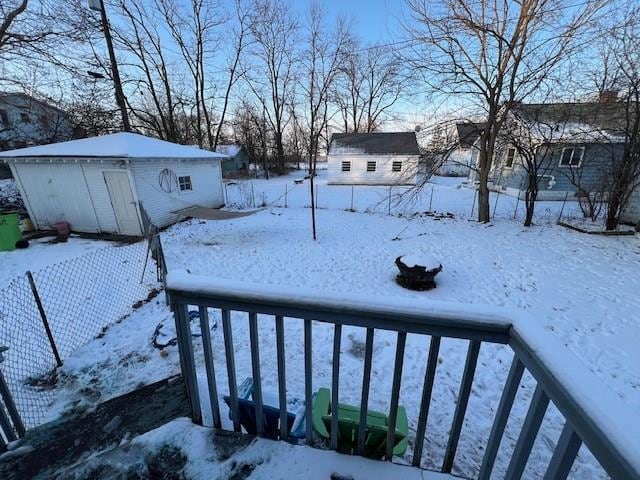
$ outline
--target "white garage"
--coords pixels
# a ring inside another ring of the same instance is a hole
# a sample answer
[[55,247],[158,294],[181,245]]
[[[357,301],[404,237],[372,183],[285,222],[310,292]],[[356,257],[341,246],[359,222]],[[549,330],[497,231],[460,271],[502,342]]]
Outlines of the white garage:
[[181,218],[175,211],[195,206],[218,208],[225,204],[220,162],[227,156],[221,154],[159,140],[136,134],[123,132],[114,134],[4,152],[0,152],[0,159],[9,165],[35,229],[51,229],[56,222],[69,222],[72,232],[109,233],[138,236],[143,234],[143,209],[151,222],[158,227],[170,225]]

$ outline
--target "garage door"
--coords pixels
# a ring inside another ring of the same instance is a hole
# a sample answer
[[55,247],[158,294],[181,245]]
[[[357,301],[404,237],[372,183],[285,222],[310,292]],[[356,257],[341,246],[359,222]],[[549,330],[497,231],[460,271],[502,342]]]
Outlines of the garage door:
[[28,202],[37,227],[41,229],[51,228],[56,222],[65,221],[71,225],[72,230],[84,232],[97,232],[99,229],[83,173],[79,165],[73,164],[15,164],[16,170],[20,181],[28,196]]

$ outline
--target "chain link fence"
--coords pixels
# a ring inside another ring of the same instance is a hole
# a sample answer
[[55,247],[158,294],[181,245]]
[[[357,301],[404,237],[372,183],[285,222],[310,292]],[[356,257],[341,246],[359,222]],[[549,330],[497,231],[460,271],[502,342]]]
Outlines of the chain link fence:
[[[328,185],[324,182],[317,182],[315,186],[315,208],[392,215],[405,215],[426,214],[439,217],[473,219],[477,218],[477,189],[473,186],[461,185],[459,180],[454,178],[444,178],[442,183],[428,183],[420,188],[405,186]],[[230,206],[242,209],[268,206],[282,208],[309,208],[311,204],[308,180],[303,183],[296,183],[290,180],[276,178],[270,181],[259,180],[230,182],[226,184],[227,201]],[[577,219],[585,217],[575,196],[567,195],[565,199],[552,201],[538,200],[535,209],[535,221],[554,222],[561,218],[566,219]],[[491,191],[489,204],[491,218],[523,222],[526,212],[525,200],[499,191]]]
[[142,303],[159,288],[157,267],[151,256],[146,242],[110,246],[15,278],[4,288],[0,289],[0,346],[9,347],[0,366],[23,421],[28,429],[45,421],[48,408],[53,400],[53,389],[56,379],[57,354],[63,362],[76,349],[91,340],[104,334],[109,325],[125,316]]

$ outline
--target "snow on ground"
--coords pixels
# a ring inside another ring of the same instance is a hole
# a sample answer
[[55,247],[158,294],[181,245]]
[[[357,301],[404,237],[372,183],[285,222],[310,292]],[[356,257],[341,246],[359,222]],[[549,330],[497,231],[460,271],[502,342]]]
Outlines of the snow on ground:
[[[541,330],[562,341],[602,382],[592,388],[608,388],[631,407],[640,408],[640,365],[637,291],[640,287],[640,237],[604,237],[580,234],[545,222],[527,229],[510,219],[506,209],[493,224],[484,225],[458,218],[404,217],[347,212],[343,205],[350,202],[351,187],[325,187],[325,207],[318,211],[318,241],[311,240],[309,208],[271,208],[250,217],[224,222],[191,220],[174,226],[161,235],[170,270],[183,269],[220,278],[278,286],[284,293],[292,286],[343,294],[353,293],[503,306],[526,310],[538,319]],[[177,347],[168,346],[164,357],[150,343],[154,331],[162,321],[160,340],[167,341],[174,333],[171,314],[159,297],[109,329],[105,336],[84,346],[65,362],[56,391],[58,398],[51,415],[109,398],[179,371]],[[483,344],[468,410],[453,472],[471,475],[476,474],[513,353],[506,347]],[[445,339],[442,344],[427,431],[423,467],[440,468],[454,409],[468,341]],[[408,335],[400,403],[406,407],[413,434],[418,415],[429,337]],[[340,401],[358,403],[360,398],[365,331],[361,328],[343,328],[340,373]],[[435,291],[410,292],[396,285],[394,258],[406,254],[435,257],[444,265]],[[370,409],[388,410],[396,337],[390,332],[376,332]],[[288,395],[303,396],[304,375],[301,321],[285,319]],[[563,424],[554,406],[550,407],[524,477],[541,477]],[[314,387],[330,386],[333,327],[314,322]],[[497,462],[496,472],[504,472],[532,393],[532,380],[525,375]],[[259,317],[263,389],[277,391],[274,323],[272,317]],[[238,381],[251,375],[247,314],[232,314]],[[210,317],[220,395],[228,391],[219,311],[210,310]],[[604,478],[604,474],[583,447],[572,478]],[[440,183],[439,199],[452,198],[448,212],[465,203],[470,190]],[[252,195],[272,199],[290,178],[255,182]],[[288,195],[288,205],[304,206],[307,184],[295,195]],[[194,339],[197,360],[202,369],[202,347],[199,338]],[[182,435],[190,435],[194,427],[183,424]],[[231,188],[250,192],[246,186]],[[227,408],[220,404],[226,421]],[[372,190],[371,200],[381,192]]]
[[53,236],[29,241],[28,249],[8,251],[0,251],[0,284],[0,288],[5,287],[13,278],[24,275],[27,270],[36,271],[50,265],[83,255],[91,251],[103,248],[111,244],[110,242],[84,239],[75,236],[71,236],[66,243],[52,243]]
[[240,444],[236,438],[216,437],[211,429],[193,426],[188,419],[177,419],[155,430],[140,436],[114,450],[90,459],[66,474],[65,479],[79,479],[110,480],[114,478],[187,478],[191,480],[228,479],[262,479],[281,480],[296,479],[317,480],[340,479],[365,480],[395,480],[399,478],[410,480],[436,480],[450,478],[444,475],[419,471],[405,466],[342,455],[335,452],[294,445],[270,440],[243,438]]

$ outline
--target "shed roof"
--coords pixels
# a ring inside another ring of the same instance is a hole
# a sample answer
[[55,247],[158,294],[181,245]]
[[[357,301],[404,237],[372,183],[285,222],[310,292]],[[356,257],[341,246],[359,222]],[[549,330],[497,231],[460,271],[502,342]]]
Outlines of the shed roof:
[[472,147],[478,138],[482,133],[486,125],[485,123],[469,122],[461,122],[456,124],[456,128],[457,132],[459,145],[462,147],[468,148]]
[[121,132],[112,134],[51,144],[0,152],[0,157],[10,158],[25,157],[97,157],[122,158],[227,158],[223,154],[177,144],[129,132]]
[[415,132],[386,132],[384,133],[334,133],[331,138],[331,144],[330,153],[339,153],[340,150],[345,151],[357,152],[367,154],[391,154],[420,155],[420,152],[416,137]]
[[216,149],[216,152],[224,154],[232,157],[237,155],[240,151],[242,148],[242,146],[237,144],[226,144],[224,145],[218,145]]

